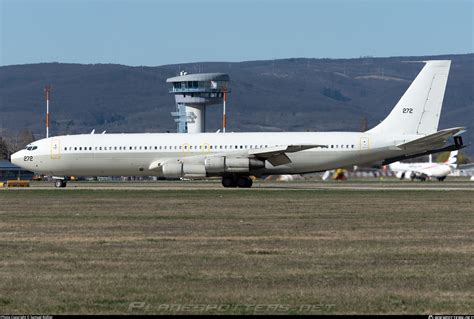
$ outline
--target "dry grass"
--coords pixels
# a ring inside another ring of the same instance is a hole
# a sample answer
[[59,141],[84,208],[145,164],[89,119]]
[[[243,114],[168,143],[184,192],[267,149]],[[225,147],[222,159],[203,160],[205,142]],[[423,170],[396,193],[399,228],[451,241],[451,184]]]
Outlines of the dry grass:
[[140,190],[54,190],[0,191],[0,313],[107,314],[211,313],[467,313],[474,309],[474,275],[472,259],[474,251],[474,199],[471,192],[411,191],[363,191],[325,190],[303,191],[268,190]]

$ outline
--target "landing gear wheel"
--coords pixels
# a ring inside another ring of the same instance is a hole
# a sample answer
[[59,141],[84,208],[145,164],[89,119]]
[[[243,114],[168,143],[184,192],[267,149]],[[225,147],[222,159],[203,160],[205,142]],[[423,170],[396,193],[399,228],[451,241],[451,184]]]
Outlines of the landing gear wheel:
[[242,176],[238,178],[237,182],[237,186],[241,188],[250,188],[252,186],[253,182],[251,178],[247,176]]
[[232,176],[223,176],[222,179],[222,185],[227,188],[228,187],[236,187],[237,185],[235,178]]
[[58,188],[62,188],[66,187],[67,182],[65,180],[57,179],[55,181],[55,187]]

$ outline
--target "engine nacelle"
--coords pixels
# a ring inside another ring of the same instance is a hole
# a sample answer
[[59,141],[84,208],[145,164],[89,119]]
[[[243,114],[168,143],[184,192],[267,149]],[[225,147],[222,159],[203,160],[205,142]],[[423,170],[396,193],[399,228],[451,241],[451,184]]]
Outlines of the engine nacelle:
[[193,178],[206,178],[206,170],[204,166],[205,165],[193,164],[173,163],[169,163],[162,166],[162,171],[163,177],[168,178],[180,178],[184,177]]
[[168,178],[181,178],[183,175],[183,164],[181,163],[171,163],[167,164],[162,165],[162,171],[163,177]]
[[209,157],[205,159],[204,164],[207,173],[211,174],[228,173],[248,173],[252,169],[262,168],[265,167],[265,162],[261,160],[257,159],[241,158],[215,157]]

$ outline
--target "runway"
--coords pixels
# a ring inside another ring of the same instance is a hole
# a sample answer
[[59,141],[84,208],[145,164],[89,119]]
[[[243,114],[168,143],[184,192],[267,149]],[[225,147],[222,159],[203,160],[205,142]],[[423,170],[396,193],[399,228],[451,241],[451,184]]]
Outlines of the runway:
[[283,190],[289,191],[294,190],[342,190],[365,191],[383,190],[398,191],[474,191],[474,183],[466,179],[458,178],[443,182],[431,181],[426,182],[414,181],[400,181],[396,179],[379,180],[363,179],[358,179],[343,181],[328,181],[314,180],[283,182],[256,180],[251,189],[229,188],[224,188],[221,184],[219,180],[197,181],[112,181],[103,182],[77,181],[69,181],[66,188],[62,189],[55,188],[53,182],[31,182],[29,188],[10,188],[24,190],[33,189],[56,190],[79,190],[83,189],[94,190],[108,189],[106,190],[128,190],[132,191],[147,190],[198,190],[203,189],[210,190],[214,189],[219,190],[237,191],[248,190],[272,190],[276,191]]

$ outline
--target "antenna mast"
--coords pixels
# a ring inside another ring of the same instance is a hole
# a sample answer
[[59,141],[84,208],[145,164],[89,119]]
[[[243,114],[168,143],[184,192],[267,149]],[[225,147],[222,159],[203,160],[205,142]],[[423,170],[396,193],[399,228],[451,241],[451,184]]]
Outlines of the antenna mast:
[[46,85],[44,90],[46,102],[46,138],[50,137],[49,136],[49,96],[51,91],[51,87],[50,85]]

